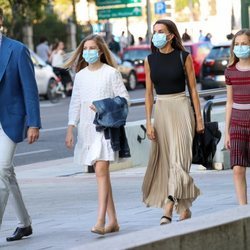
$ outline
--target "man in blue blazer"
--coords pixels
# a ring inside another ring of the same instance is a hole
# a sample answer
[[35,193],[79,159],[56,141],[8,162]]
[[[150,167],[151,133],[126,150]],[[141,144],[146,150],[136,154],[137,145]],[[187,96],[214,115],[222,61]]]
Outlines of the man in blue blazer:
[[[4,212],[10,192],[13,195],[14,205],[19,223],[13,235],[5,240],[9,241],[20,240],[23,236],[28,236],[32,234],[31,220],[24,204],[20,190],[16,179],[14,170],[13,159],[17,143],[22,142],[26,136],[29,144],[35,142],[39,136],[39,128],[41,127],[38,90],[34,74],[34,68],[27,48],[20,42],[5,37],[0,30],[0,227],[1,225]],[[2,28],[3,18],[3,11],[0,7],[0,29]]]

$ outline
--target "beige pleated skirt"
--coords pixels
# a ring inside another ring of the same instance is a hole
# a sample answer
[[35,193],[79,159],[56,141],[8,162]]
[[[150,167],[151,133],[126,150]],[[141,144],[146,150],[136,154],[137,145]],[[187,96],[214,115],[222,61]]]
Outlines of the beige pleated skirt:
[[177,213],[180,214],[186,209],[192,206],[192,203],[200,193],[200,190],[196,187],[192,178],[189,174],[192,160],[192,143],[195,130],[195,123],[193,111],[188,97],[186,97],[185,92],[166,95],[159,95],[158,94],[154,112],[154,126],[156,134],[156,141],[152,141],[151,150],[147,168],[142,187],[143,197],[143,201],[147,206],[151,206],[164,208],[164,207],[168,200],[168,196],[171,195],[175,201],[175,208]]

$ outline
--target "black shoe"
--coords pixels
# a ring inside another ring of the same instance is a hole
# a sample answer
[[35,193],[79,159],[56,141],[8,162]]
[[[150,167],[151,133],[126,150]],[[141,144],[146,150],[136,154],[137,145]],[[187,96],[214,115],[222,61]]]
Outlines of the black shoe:
[[33,227],[29,226],[24,228],[17,227],[15,231],[12,236],[6,238],[6,241],[12,241],[21,240],[24,236],[28,236],[32,234],[32,228]]

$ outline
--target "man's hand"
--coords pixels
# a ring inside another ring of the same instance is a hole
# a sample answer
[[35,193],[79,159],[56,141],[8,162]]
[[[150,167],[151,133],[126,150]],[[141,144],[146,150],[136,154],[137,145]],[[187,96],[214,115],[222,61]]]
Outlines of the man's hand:
[[29,129],[28,127],[27,135],[27,139],[29,144],[31,144],[35,142],[37,139],[38,141],[39,135],[39,128],[34,128],[30,127]]

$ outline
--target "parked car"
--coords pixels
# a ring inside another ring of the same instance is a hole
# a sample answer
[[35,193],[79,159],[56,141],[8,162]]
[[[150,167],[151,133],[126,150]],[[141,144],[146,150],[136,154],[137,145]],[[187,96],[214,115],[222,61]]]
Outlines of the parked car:
[[216,45],[214,45],[207,57],[205,59],[202,65],[201,76],[201,87],[203,90],[222,87],[225,87],[225,79],[224,72],[228,64],[230,55],[230,47],[231,43],[230,42],[226,42]]
[[186,42],[183,44],[186,50],[191,54],[193,61],[194,66],[195,74],[197,81],[200,81],[200,74],[201,68],[203,61],[205,58],[209,53],[211,49],[211,43],[207,42],[195,42],[197,43],[190,42]]
[[124,62],[128,62],[132,63],[135,68],[137,80],[138,83],[141,83],[145,84],[145,78],[144,60],[151,52],[150,45],[146,44],[144,45],[142,45],[130,46],[124,49],[124,51],[122,55],[122,61]]
[[133,90],[136,88],[137,82],[136,70],[132,63],[127,61],[125,61],[123,62],[119,56],[113,53],[112,52],[112,56],[113,56],[115,60],[118,65],[118,70],[121,72],[123,80],[125,85],[128,90]]
[[39,95],[54,102],[58,100],[58,94],[62,95],[62,93],[58,93],[58,88],[56,87],[62,85],[59,78],[57,77],[53,71],[53,68],[45,62],[35,53],[31,50],[30,49],[30,53],[33,64],[34,64],[35,76],[37,84]]

